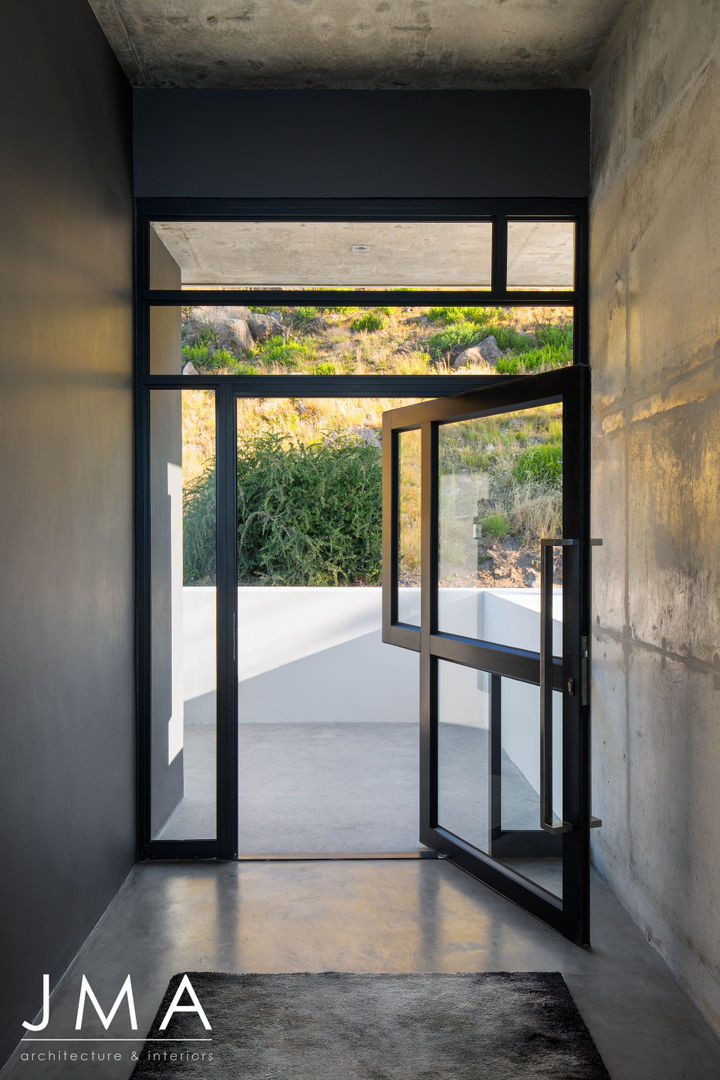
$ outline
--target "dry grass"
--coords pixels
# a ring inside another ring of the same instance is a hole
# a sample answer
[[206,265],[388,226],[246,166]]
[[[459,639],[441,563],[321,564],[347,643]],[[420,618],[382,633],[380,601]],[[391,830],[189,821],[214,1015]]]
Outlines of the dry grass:
[[190,484],[201,475],[209,461],[214,461],[215,453],[215,438],[216,422],[214,396],[213,392],[204,390],[182,390],[183,451],[182,456],[183,480],[184,485]]
[[550,489],[542,484],[534,483],[514,487],[511,493],[509,518],[512,524],[513,531],[527,543],[536,544],[539,537],[559,537],[562,533],[562,495],[558,489]]

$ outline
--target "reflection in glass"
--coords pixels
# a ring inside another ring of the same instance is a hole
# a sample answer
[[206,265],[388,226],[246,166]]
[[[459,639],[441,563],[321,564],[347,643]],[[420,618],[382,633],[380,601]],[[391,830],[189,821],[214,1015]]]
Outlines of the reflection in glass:
[[[494,851],[502,862],[538,883],[555,895],[562,896],[562,876],[561,839],[539,830],[540,809],[539,688],[507,678],[496,680],[501,684],[500,737],[499,793],[494,818],[496,834],[493,840]],[[552,695],[553,759],[553,818],[556,823],[562,821],[562,695],[555,690]],[[544,854],[532,846],[536,838],[551,854]]]
[[398,433],[398,469],[399,473],[398,496],[398,622],[420,625],[420,572],[421,550],[420,499],[421,433],[418,429]]
[[[439,479],[439,583],[438,612],[439,631],[539,652],[540,574],[540,539],[562,535],[562,405],[553,404],[535,408],[440,425],[438,439]],[[556,548],[554,568],[554,654],[561,655],[562,581],[562,548]]]
[[151,836],[156,839],[213,839],[216,835],[216,503],[215,480],[215,401],[213,392],[198,390],[152,390],[150,394],[151,654]]
[[[443,661],[438,661],[438,825],[558,896],[562,895],[561,839],[542,831],[540,822],[539,687]],[[556,821],[562,820],[562,695],[553,692],[553,806]]]
[[438,824],[484,852],[489,852],[488,794],[489,790],[489,676],[485,672],[440,660],[438,664]]
[[509,221],[508,226],[508,240],[507,287],[511,290],[572,290],[574,286],[574,252],[575,226],[573,222],[553,221]]

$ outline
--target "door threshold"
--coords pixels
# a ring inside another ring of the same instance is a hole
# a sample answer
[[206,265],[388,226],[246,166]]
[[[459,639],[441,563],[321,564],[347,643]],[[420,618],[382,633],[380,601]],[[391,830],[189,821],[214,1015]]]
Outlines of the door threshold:
[[430,849],[421,851],[399,852],[352,852],[318,853],[290,853],[240,854],[236,856],[236,861],[247,862],[279,862],[302,861],[347,861],[380,860],[438,859],[445,857]]

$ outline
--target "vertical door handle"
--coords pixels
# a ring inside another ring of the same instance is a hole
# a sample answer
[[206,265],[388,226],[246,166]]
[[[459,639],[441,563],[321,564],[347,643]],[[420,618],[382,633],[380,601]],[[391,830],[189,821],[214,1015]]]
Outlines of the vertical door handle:
[[552,674],[553,652],[553,548],[560,546],[571,546],[578,543],[574,540],[552,539],[541,539],[540,664],[540,826],[544,831],[554,834],[571,831],[572,825],[564,821],[553,822],[553,727],[552,704],[553,682]]

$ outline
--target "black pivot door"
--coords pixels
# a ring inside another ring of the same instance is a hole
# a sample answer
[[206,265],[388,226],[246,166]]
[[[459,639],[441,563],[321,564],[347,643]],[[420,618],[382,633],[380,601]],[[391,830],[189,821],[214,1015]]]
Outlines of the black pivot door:
[[420,839],[578,944],[589,944],[589,655],[588,368],[579,366],[500,382],[481,390],[388,411],[384,418],[384,641],[421,653]]

